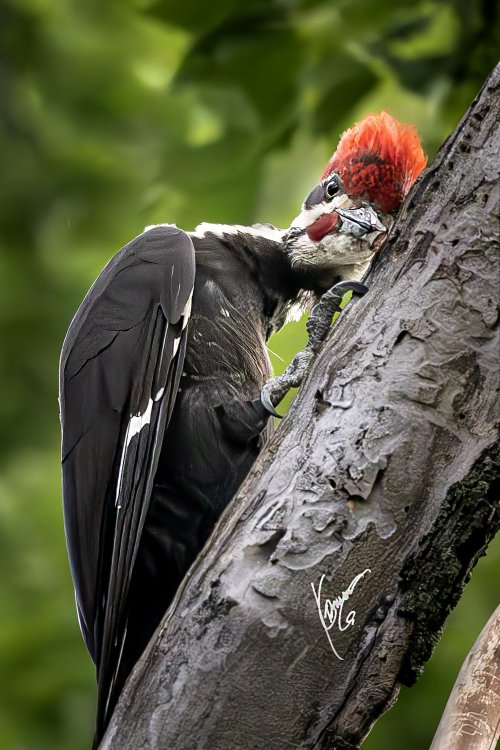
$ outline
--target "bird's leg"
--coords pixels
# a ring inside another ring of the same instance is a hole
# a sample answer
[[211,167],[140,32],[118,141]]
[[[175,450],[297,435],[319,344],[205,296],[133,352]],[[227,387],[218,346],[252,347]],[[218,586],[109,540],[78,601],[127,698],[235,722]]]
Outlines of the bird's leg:
[[361,282],[348,280],[337,283],[324,294],[313,308],[307,321],[306,328],[309,338],[307,346],[312,349],[315,354],[317,354],[329,331],[334,313],[341,312],[340,304],[344,295],[350,291],[355,295],[362,296],[368,292],[368,287]]
[[261,400],[265,408],[274,416],[280,417],[275,408],[292,387],[298,387],[309,372],[313,362],[319,350],[329,331],[334,313],[341,311],[340,304],[344,295],[349,291],[360,296],[364,295],[369,289],[363,284],[356,281],[343,281],[336,284],[323,294],[319,301],[312,309],[306,325],[308,336],[308,342],[305,349],[297,353],[282,375],[272,378],[263,388],[261,394]]

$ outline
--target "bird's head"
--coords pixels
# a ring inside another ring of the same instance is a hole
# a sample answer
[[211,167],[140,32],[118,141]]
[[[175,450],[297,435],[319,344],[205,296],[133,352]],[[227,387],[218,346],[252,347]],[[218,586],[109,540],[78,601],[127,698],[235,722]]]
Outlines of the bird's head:
[[342,135],[336,150],[326,167],[318,184],[311,190],[286,235],[285,241],[293,266],[306,269],[313,267],[318,270],[334,272],[342,278],[355,278],[365,271],[374,252],[380,245],[392,221],[392,215],[398,208],[427,162],[416,129],[411,125],[401,123],[385,112],[369,115]]

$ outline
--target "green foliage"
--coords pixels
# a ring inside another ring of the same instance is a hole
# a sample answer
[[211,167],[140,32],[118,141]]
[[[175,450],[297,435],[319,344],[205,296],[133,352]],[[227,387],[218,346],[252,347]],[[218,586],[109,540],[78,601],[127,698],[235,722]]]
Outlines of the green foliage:
[[[363,114],[384,108],[418,126],[431,156],[458,121],[495,61],[499,41],[494,4],[456,0],[405,0],[377,3],[366,0],[258,0],[250,3],[243,0],[123,0],[6,0],[2,6],[0,146],[2,150],[0,221],[0,330],[2,338],[0,420],[0,562],[3,573],[0,582],[0,750],[81,749],[89,747],[94,703],[93,670],[78,633],[64,546],[60,499],[57,388],[58,354],[71,316],[106,259],[147,224],[166,220],[188,229],[203,221],[239,222],[268,221],[286,227],[332,151],[340,132]],[[404,735],[406,748],[426,748],[461,659],[493,607],[491,592],[498,546],[475,576],[422,680],[377,727],[366,747],[398,748]],[[269,344],[278,371],[304,341],[303,325],[293,324]]]

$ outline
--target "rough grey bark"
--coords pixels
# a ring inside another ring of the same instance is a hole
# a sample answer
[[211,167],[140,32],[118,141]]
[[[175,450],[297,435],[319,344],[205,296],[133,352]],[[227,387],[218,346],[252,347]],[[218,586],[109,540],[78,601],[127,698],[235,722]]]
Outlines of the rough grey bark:
[[[448,613],[458,600],[472,568],[499,526],[497,498],[500,457],[498,442],[498,229],[500,150],[500,67],[496,68],[469,111],[413,191],[371,273],[369,294],[346,311],[335,325],[313,371],[273,439],[223,517],[182,586],[161,627],[127,685],[101,748],[108,750],[127,748],[228,750],[357,748],[375,721],[395,701],[400,684],[412,685],[430,655]],[[320,614],[334,621],[327,638],[315,598],[323,575]]]
[[429,750],[493,750],[500,739],[500,604],[489,619],[466,658],[455,683],[431,746]]

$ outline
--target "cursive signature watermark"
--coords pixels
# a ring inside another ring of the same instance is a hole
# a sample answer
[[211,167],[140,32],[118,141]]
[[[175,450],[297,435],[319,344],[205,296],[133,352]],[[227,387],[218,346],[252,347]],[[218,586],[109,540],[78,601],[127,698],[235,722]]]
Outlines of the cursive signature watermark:
[[365,569],[363,572],[355,576],[347,588],[340,595],[333,599],[324,598],[322,602],[322,587],[326,575],[322,574],[317,590],[313,582],[311,584],[316,602],[321,623],[324,629],[331,647],[336,657],[341,660],[344,660],[339,654],[333,644],[330,632],[335,624],[341,633],[353,625],[355,621],[356,612],[353,608],[344,618],[343,611],[344,604],[349,599],[359,581],[366,575],[371,573],[371,569]]

